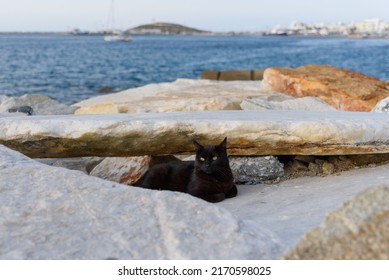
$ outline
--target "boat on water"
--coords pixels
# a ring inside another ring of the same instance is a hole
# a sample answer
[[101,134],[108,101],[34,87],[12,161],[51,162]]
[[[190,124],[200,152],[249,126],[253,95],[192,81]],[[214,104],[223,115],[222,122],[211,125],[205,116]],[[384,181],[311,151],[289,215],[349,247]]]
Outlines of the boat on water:
[[113,34],[105,35],[104,37],[104,41],[109,42],[128,42],[132,41],[132,37],[130,35],[121,33],[117,34],[111,33]]
[[114,8],[115,5],[114,0],[111,0],[110,10],[109,14],[109,18],[108,20],[111,27],[111,31],[107,33],[104,37],[104,41],[109,42],[128,42],[132,41],[132,37],[128,34],[121,32],[115,29]]

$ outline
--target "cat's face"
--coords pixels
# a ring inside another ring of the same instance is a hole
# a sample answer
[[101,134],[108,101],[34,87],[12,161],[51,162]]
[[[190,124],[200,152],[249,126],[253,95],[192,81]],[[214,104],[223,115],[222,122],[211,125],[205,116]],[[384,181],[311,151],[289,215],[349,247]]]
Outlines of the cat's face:
[[222,167],[229,164],[226,149],[226,144],[227,138],[225,138],[221,144],[217,145],[209,145],[203,146],[199,144],[199,143],[195,141],[193,142],[196,149],[196,158],[195,162],[196,168],[198,168],[205,173],[210,174],[216,173],[216,172],[220,171]]

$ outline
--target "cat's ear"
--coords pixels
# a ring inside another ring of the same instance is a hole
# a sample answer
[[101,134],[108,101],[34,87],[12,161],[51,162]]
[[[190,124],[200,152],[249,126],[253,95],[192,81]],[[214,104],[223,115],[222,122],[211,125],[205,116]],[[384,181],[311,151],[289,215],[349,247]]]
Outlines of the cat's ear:
[[201,150],[204,148],[202,145],[197,142],[198,141],[193,140],[194,148],[195,146],[196,151]]
[[224,139],[218,146],[223,149],[226,150],[227,146],[227,137],[224,138]]

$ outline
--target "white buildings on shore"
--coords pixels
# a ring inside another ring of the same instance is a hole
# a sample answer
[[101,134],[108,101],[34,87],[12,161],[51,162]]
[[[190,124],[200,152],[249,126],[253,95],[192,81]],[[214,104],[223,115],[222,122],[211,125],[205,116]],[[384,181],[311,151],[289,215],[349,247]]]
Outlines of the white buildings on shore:
[[308,24],[300,22],[292,22],[289,27],[285,28],[281,26],[277,26],[263,33],[265,35],[279,35],[312,36],[339,36],[362,37],[389,37],[389,22],[379,19],[367,19],[361,22],[345,23],[326,24],[322,23],[314,24]]
[[362,33],[369,33],[384,34],[384,33],[388,34],[389,30],[389,23],[384,21],[385,20],[377,19],[367,19],[363,21],[355,24],[355,25],[357,32]]

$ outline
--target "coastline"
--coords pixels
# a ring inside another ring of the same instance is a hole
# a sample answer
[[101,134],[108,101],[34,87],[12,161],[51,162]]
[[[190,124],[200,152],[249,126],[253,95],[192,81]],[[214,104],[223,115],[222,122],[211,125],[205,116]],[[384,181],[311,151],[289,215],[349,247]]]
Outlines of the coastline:
[[[332,39],[336,38],[355,39],[389,39],[389,35],[382,36],[374,35],[345,35],[347,36],[341,35],[311,35],[313,34],[307,35],[298,34],[290,35],[266,34],[262,32],[212,32],[204,34],[159,34],[137,33],[130,33],[131,36],[151,36],[149,37],[157,36],[166,37],[170,36],[181,37],[188,37],[192,36],[197,37],[209,37],[238,36],[268,37],[287,38],[324,38]],[[0,35],[18,35],[37,36],[35,35],[44,36],[50,36],[54,35],[63,36],[88,36],[97,37],[104,36],[110,33],[104,32],[88,32],[76,33],[64,31],[40,32],[7,32],[1,31]]]

